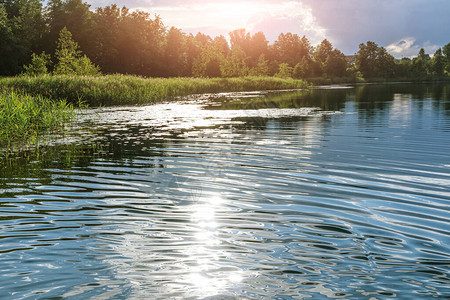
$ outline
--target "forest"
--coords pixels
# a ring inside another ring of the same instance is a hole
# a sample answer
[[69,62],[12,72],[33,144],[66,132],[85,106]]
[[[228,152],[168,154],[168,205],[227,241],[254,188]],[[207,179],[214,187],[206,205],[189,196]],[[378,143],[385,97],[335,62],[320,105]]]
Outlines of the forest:
[[326,39],[314,47],[307,37],[292,33],[282,33],[274,43],[269,43],[263,32],[250,33],[240,28],[229,33],[229,39],[223,36],[211,37],[200,32],[195,35],[185,33],[179,28],[165,26],[160,17],[141,11],[115,5],[92,9],[90,5],[80,0],[49,0],[45,6],[40,0],[0,0],[0,76],[13,76],[22,74],[35,75],[47,73],[77,75],[118,74],[139,75],[145,77],[220,77],[271,76],[300,79],[329,78],[345,78],[350,81],[358,78],[367,81],[376,79],[439,80],[448,78],[450,73],[450,43],[439,49],[432,56],[421,49],[416,57],[396,59],[383,48],[370,41],[360,44],[358,52],[352,56],[346,56]]

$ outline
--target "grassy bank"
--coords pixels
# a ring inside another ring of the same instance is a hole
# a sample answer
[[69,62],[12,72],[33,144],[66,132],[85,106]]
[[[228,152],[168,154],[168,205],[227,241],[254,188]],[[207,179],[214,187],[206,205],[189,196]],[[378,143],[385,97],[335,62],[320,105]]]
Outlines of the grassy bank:
[[81,101],[91,106],[101,106],[157,103],[172,97],[203,93],[231,92],[238,91],[293,89],[305,88],[309,85],[305,81],[299,80],[270,77],[215,78],[146,78],[123,75],[107,75],[98,77],[88,76],[51,76],[29,77],[16,77],[0,79],[0,86],[4,89],[24,92],[35,96],[39,95],[53,99],[65,99],[75,104]]
[[0,158],[10,152],[31,144],[37,144],[41,136],[47,133],[60,132],[64,129],[64,126],[73,115],[73,110],[72,106],[61,100],[56,101],[50,100],[41,96],[33,96],[12,92],[0,92]]

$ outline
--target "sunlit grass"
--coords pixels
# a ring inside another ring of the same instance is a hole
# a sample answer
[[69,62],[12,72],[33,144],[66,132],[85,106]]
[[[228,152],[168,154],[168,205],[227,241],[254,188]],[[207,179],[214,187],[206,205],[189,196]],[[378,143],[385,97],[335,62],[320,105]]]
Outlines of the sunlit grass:
[[216,78],[147,78],[124,75],[90,76],[53,76],[45,75],[36,77],[13,77],[0,79],[0,158],[9,152],[31,145],[38,145],[43,135],[54,133],[60,133],[74,113],[73,105],[78,106],[82,103],[92,106],[101,106],[158,103],[175,97],[193,94],[242,91],[293,89],[300,89],[309,86],[306,82],[299,80],[268,77]]
[[25,92],[32,95],[38,95],[54,99],[66,99],[75,104],[81,101],[92,106],[101,106],[136,104],[148,104],[162,102],[172,97],[203,93],[263,90],[298,89],[309,86],[306,82],[301,80],[266,77],[218,78],[147,78],[125,75],[107,75],[105,76],[51,76],[29,77],[16,77],[0,79],[0,85],[5,89]]
[[64,100],[53,101],[41,96],[34,96],[13,92],[0,91],[0,158],[6,155],[6,154],[19,148],[38,144],[42,136],[46,134],[60,132],[64,130],[66,124],[75,113],[71,104],[67,104]]

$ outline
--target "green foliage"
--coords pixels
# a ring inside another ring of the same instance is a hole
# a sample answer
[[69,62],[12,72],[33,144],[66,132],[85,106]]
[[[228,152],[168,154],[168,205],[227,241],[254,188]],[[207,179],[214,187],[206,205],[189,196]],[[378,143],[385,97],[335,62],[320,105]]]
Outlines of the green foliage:
[[73,39],[80,42],[84,51],[88,50],[89,55],[95,53],[93,47],[97,43],[93,42],[100,38],[95,38],[92,34],[95,27],[93,16],[93,12],[90,11],[90,5],[81,1],[83,0],[48,0],[47,5],[45,9],[46,13],[48,28],[44,36],[44,39],[47,45],[44,49],[51,54],[55,49],[54,47],[59,39],[61,30],[65,27],[72,33]]
[[293,74],[293,68],[288,65],[290,64],[286,63],[282,63],[279,65],[279,69],[278,71],[275,75],[276,77],[285,78],[292,78]]
[[409,58],[402,58],[401,60],[397,60],[396,63],[396,76],[400,78],[406,78],[410,76],[411,76],[412,68],[412,60]]
[[411,69],[412,73],[411,75],[416,79],[424,79],[427,77],[428,71],[428,65],[426,60],[421,56],[417,56],[412,60],[412,64]]
[[244,51],[240,47],[236,45],[237,46],[233,46],[231,51],[225,59],[223,59],[220,65],[221,75],[223,77],[237,77],[246,76],[250,73],[246,63],[246,55]]
[[324,65],[324,72],[330,76],[337,77],[342,77],[346,75],[347,63],[345,57],[345,56],[342,52],[337,49],[334,49],[334,50],[330,52],[328,57],[326,59]]
[[166,101],[168,98],[193,94],[204,93],[284,89],[297,89],[309,86],[306,82],[301,80],[274,78],[276,77],[251,77],[229,78],[150,78],[146,79],[141,77],[120,75],[94,76],[54,76],[26,77],[12,77],[0,79],[0,85],[6,89],[20,90],[31,95],[40,96],[52,99],[66,99],[76,105],[80,100],[90,105],[96,106],[103,105],[145,104]]
[[17,55],[16,47],[17,47],[13,32],[12,31],[6,10],[4,6],[0,4],[0,75],[8,75],[13,74],[17,71],[19,58]]
[[445,65],[445,59],[442,53],[442,49],[440,47],[434,54],[434,55],[431,61],[431,67],[433,75],[438,76],[436,77],[441,77],[444,75]]
[[50,55],[45,53],[45,52],[40,53],[42,54],[36,55],[34,52],[32,55],[32,60],[30,64],[23,67],[24,69],[23,75],[30,76],[35,76],[47,74],[48,72],[47,66],[49,65],[51,61],[50,59]]
[[382,47],[378,47],[376,43],[369,41],[365,44],[359,44],[359,50],[356,56],[356,65],[359,71],[363,74],[365,78],[389,78],[395,76],[395,64],[394,57],[387,53],[386,49]]
[[181,30],[172,26],[167,35],[166,39],[166,43],[164,48],[165,56],[166,76],[181,76],[185,74],[186,67],[187,63],[186,52],[186,40]]
[[331,43],[326,39],[324,39],[317,47],[315,53],[314,51],[314,56],[315,60],[323,65],[324,65],[327,59],[331,56],[333,49],[333,47]]
[[15,1],[0,1],[0,75],[4,74],[15,74],[20,73],[22,65],[29,63],[32,52],[36,52],[43,44],[42,36],[45,32],[45,21],[43,15],[42,5],[39,0],[17,0]]
[[305,36],[301,38],[296,34],[288,33],[284,34],[282,33],[274,43],[272,48],[275,53],[275,60],[281,63],[286,63],[293,68],[303,57],[310,58],[312,51],[312,47],[309,41]]
[[85,55],[83,55],[75,60],[73,63],[73,69],[76,75],[93,76],[97,76],[101,74],[100,67],[97,66],[93,64],[89,58]]
[[422,47],[419,51],[418,56],[420,58],[424,61],[427,62],[429,62],[431,59],[430,55],[425,53],[424,47],[423,49]]
[[195,77],[207,77],[211,78],[216,77],[221,77],[221,71],[220,67],[222,62],[225,58],[221,52],[217,50],[217,48],[211,45],[203,48],[201,53],[197,59],[193,63],[192,72]]
[[57,63],[53,72],[54,74],[59,75],[98,75],[100,71],[99,67],[95,66],[86,55],[81,56],[81,52],[78,45],[72,38],[72,34],[65,27],[61,30],[56,51],[55,52],[55,56],[57,60]]
[[300,79],[301,78],[306,78],[311,77],[312,74],[311,69],[310,60],[304,57],[300,62],[296,64],[293,70],[293,77],[296,78]]
[[269,49],[268,42],[263,32],[258,32],[252,35],[244,30],[246,29],[239,29],[233,31],[229,33],[230,37],[231,48],[239,47],[245,54],[246,65],[249,69],[256,68],[258,63],[261,56],[267,57],[269,53]]
[[[163,77],[186,76],[209,77],[255,75],[268,75],[291,76],[310,79],[319,77],[335,81],[337,77],[344,78],[360,78],[354,74],[360,73],[371,80],[380,80],[398,77],[418,80],[450,76],[450,43],[442,48],[442,59],[432,59],[422,48],[417,58],[407,63],[394,59],[385,49],[370,41],[361,45],[356,56],[356,66],[352,66],[345,56],[326,39],[314,48],[306,36],[289,33],[282,33],[273,44],[269,44],[264,34],[260,32],[253,34],[241,29],[230,32],[230,44],[222,35],[214,38],[202,33],[186,35],[181,29],[173,27],[167,29],[159,16],[152,17],[149,13],[139,10],[131,10],[125,7],[121,8],[114,4],[92,10],[89,4],[80,0],[0,0],[0,76],[16,75],[23,72],[23,66],[27,66],[25,73],[34,73],[28,67],[38,64],[31,53],[55,53],[54,74],[90,75],[99,73],[100,67],[106,73],[134,74],[149,77]],[[287,64],[292,70],[284,68],[280,74],[280,64]]]
[[265,59],[265,55],[263,54],[261,54],[258,59],[257,65],[253,68],[250,71],[250,75],[255,76],[268,76],[270,71],[269,65],[269,61]]
[[0,149],[17,147],[17,144],[23,144],[37,142],[42,135],[51,131],[61,132],[64,128],[65,124],[73,117],[73,107],[62,100],[58,101],[52,101],[41,96],[30,96],[26,94],[20,94],[4,91],[0,93]]
[[448,44],[444,46],[442,50],[445,60],[445,70],[446,70],[448,75],[450,75],[450,43],[448,43]]

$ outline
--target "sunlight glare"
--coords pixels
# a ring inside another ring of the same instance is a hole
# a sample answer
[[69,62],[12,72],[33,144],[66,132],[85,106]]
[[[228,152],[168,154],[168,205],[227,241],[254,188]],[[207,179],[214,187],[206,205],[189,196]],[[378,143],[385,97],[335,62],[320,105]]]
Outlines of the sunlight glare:
[[216,33],[222,33],[226,35],[233,30],[243,28],[250,32],[255,30],[259,31],[259,25],[270,23],[281,20],[283,22],[287,21],[291,22],[295,29],[295,33],[299,32],[309,35],[313,41],[324,39],[325,33],[325,29],[320,26],[316,21],[311,8],[300,1],[287,1],[276,3],[269,1],[248,1],[234,1],[187,4],[175,7],[162,5],[149,7],[139,7],[139,9],[160,15],[167,23],[188,31],[196,31],[202,28],[215,28]]
[[261,7],[254,3],[248,2],[243,2],[239,3],[235,3],[231,4],[223,3],[216,3],[210,10],[213,17],[223,24],[237,24],[234,26],[244,27],[242,28],[248,27],[247,22],[252,17],[256,14],[261,13]]

